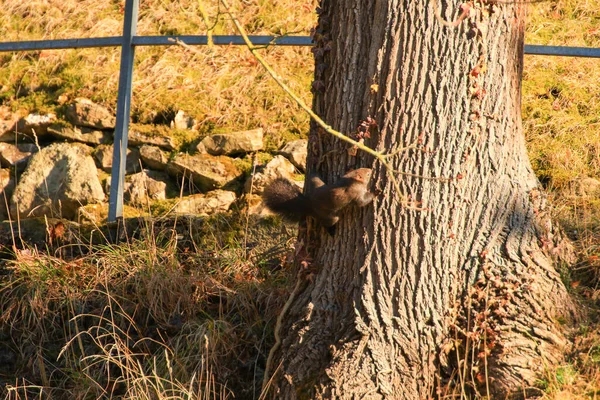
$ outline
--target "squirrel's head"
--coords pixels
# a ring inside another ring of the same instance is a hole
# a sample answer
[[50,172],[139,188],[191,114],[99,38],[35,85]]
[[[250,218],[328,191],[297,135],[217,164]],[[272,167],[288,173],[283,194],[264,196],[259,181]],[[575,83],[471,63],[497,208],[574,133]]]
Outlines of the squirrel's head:
[[367,168],[361,168],[348,172],[345,176],[356,180],[361,182],[368,183],[371,177],[372,171],[371,169]]

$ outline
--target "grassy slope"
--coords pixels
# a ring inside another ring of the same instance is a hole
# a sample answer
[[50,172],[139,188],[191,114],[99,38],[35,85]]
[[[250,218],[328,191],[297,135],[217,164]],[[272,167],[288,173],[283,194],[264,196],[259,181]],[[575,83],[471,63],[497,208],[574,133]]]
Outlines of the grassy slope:
[[[539,177],[554,192],[566,200],[577,194],[578,180],[587,177],[600,177],[600,72],[597,59],[527,56],[523,85],[523,114],[531,158]],[[528,43],[539,44],[600,47],[600,2],[596,0],[583,2],[542,3],[532,7],[526,37]],[[590,199],[586,199],[587,205],[597,210],[598,204]]]
[[[278,86],[266,75],[247,50],[242,47],[200,47],[199,55],[177,46],[167,47],[146,47],[137,49],[132,102],[133,121],[143,123],[168,122],[177,110],[182,109],[201,122],[200,132],[207,133],[215,129],[265,127],[270,149],[274,149],[286,139],[305,135],[308,119],[289,99],[282,95]],[[45,51],[30,53],[0,55],[0,100],[14,109],[45,111],[55,107],[65,99],[61,95],[71,99],[78,96],[88,97],[115,107],[120,49],[100,49]],[[123,13],[121,1],[66,0],[62,1],[4,1],[0,16],[0,34],[3,40],[16,40],[119,35]],[[297,0],[291,8],[287,0],[270,1],[260,0],[238,8],[240,17],[251,34],[307,34],[314,23],[315,0]],[[138,29],[140,35],[173,34],[204,34],[207,29],[196,0],[170,2],[151,0],[141,2]],[[312,57],[308,48],[271,48],[264,51],[268,59],[283,76],[289,77],[289,85],[307,101],[310,97],[310,84],[312,72]],[[220,15],[215,1],[206,1],[205,6],[209,26],[215,34],[234,34],[233,26],[224,15]]]
[[[144,392],[184,395],[202,390],[204,398],[225,396],[229,388],[248,394],[257,390],[245,388],[259,372],[272,337],[272,323],[288,274],[283,270],[271,271],[264,250],[256,251],[253,258],[244,257],[244,229],[237,221],[210,220],[203,233],[221,232],[215,236],[197,238],[201,245],[177,246],[167,233],[154,247],[135,240],[130,245],[97,248],[88,256],[67,261],[26,252],[18,255],[11,281],[0,289],[2,308],[0,339],[4,342],[13,334],[23,335],[10,348],[32,362],[18,368],[29,381],[19,382],[21,396],[26,383],[69,388],[80,397],[94,397],[106,390],[128,391],[131,398],[144,398]],[[600,177],[600,60],[527,56],[523,86],[523,116],[532,163],[553,198],[555,214],[576,240],[582,258],[581,271],[574,275],[572,283],[594,309],[595,305],[599,249],[600,206],[595,198],[578,197],[578,181],[583,177]],[[202,47],[199,55],[178,47],[142,48],[137,51],[132,115],[138,123],[165,123],[181,108],[201,122],[201,134],[227,128],[243,129],[261,126],[266,129],[270,150],[278,146],[285,139],[306,134],[308,119],[278,90],[244,48]],[[90,49],[0,55],[0,102],[16,110],[52,111],[66,100],[82,95],[115,107],[119,50],[115,49]],[[118,35],[121,29],[122,2],[89,0],[31,1],[0,0],[0,37],[7,40]],[[600,1],[565,0],[531,5],[527,43],[600,47]],[[600,343],[593,320],[582,322],[576,350],[569,364],[550,368],[545,379],[548,399],[587,398],[600,389]],[[247,29],[253,34],[307,34],[314,21],[315,0],[235,1]],[[195,34],[207,32],[196,0],[178,1],[142,0],[138,34]],[[304,99],[309,99],[313,60],[308,48],[278,48],[264,50],[273,66]],[[216,35],[235,33],[212,0],[204,2],[210,25]],[[54,341],[62,344],[76,336],[57,362],[58,347],[39,345]],[[107,378],[107,369],[126,378],[122,384]],[[76,312],[80,323],[68,322]],[[241,349],[259,343],[250,353]],[[94,340],[105,328],[103,341]],[[145,352],[147,356],[133,356],[133,351]],[[82,352],[91,358],[82,361]],[[203,375],[192,377],[200,369]]]
[[[523,84],[523,118],[531,160],[541,181],[546,185],[552,201],[554,214],[574,240],[580,259],[570,278],[573,291],[581,295],[582,302],[590,312],[590,319],[584,319],[573,333],[576,345],[566,365],[549,367],[543,382],[547,387],[547,399],[595,399],[600,392],[600,338],[598,331],[598,288],[600,245],[600,202],[597,195],[582,196],[580,182],[587,177],[600,179],[600,59],[526,56]],[[525,42],[533,44],[600,47],[600,0],[577,1],[568,0],[531,5]]]

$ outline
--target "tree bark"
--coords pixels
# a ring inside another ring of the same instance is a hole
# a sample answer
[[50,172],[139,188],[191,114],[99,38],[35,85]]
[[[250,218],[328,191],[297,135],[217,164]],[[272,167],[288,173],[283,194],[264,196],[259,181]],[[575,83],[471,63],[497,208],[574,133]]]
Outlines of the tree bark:
[[[362,153],[352,157],[347,145],[326,135],[313,123],[309,140],[309,167],[331,182],[354,167],[374,167],[374,183],[385,193],[370,206],[345,210],[333,238],[315,225],[300,235],[305,263],[313,271],[293,293],[278,330],[280,341],[273,354],[274,380],[268,392],[275,398],[319,398],[422,399],[432,397],[453,380],[465,389],[496,397],[531,389],[544,367],[560,360],[568,343],[563,322],[573,316],[573,306],[551,256],[558,251],[556,233],[544,210],[544,197],[527,156],[520,115],[521,83],[525,5],[473,2],[468,10],[455,3],[441,2],[439,12],[443,18],[456,21],[464,10],[466,18],[455,27],[443,26],[431,3],[408,0],[322,0],[316,32],[314,110],[337,130],[357,133],[357,127],[370,116],[378,123],[365,144],[388,151],[417,142],[420,149],[401,152],[393,161],[394,169],[413,175],[397,175],[403,193],[397,193],[381,165]],[[424,210],[408,208],[402,198],[414,201]]]

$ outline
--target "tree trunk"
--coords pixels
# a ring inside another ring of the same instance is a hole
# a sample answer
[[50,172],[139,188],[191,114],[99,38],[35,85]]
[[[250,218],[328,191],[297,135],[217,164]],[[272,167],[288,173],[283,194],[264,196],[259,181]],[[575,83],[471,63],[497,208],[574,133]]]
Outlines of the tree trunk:
[[[544,212],[544,197],[528,160],[520,117],[522,57],[525,10],[523,4],[491,4],[475,1],[468,10],[442,1],[439,13],[448,20],[457,20],[464,9],[466,18],[456,27],[444,26],[429,2],[406,0],[322,0],[315,38],[314,110],[337,130],[356,133],[361,122],[371,117],[378,123],[365,144],[388,151],[417,142],[420,148],[402,152],[392,160],[395,169],[411,175],[397,175],[403,193],[397,193],[381,165],[362,153],[352,157],[346,144],[332,138],[313,124],[309,140],[309,165],[329,182],[352,168],[374,167],[373,185],[383,189],[383,195],[366,208],[349,208],[343,213],[333,238],[313,224],[300,238],[309,269],[317,272],[302,278],[277,329],[280,340],[273,353],[274,378],[269,392],[275,399],[314,398],[423,399],[431,397],[453,378],[463,389],[495,397],[531,389],[543,368],[561,359],[568,342],[561,324],[573,314],[573,305],[550,256],[557,252],[555,232]],[[419,211],[401,199],[421,202]]]

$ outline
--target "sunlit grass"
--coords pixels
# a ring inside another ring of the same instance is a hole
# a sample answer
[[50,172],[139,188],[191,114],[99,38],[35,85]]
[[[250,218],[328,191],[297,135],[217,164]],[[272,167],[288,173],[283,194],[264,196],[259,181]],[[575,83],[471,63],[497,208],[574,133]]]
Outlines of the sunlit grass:
[[[593,399],[600,397],[600,365],[596,350],[600,343],[597,326],[600,270],[600,235],[600,193],[593,191],[589,183],[600,178],[600,60],[562,57],[526,56],[523,83],[523,117],[528,149],[536,173],[548,191],[553,208],[551,212],[575,243],[580,262],[574,267],[569,283],[573,292],[578,294],[590,312],[589,320],[582,321],[580,330],[574,333],[575,346],[567,358],[567,365],[548,366],[546,374],[539,382],[546,392],[544,398],[556,400]],[[529,6],[529,17],[526,34],[526,43],[551,45],[600,47],[600,0],[582,1],[549,1]]]
[[[267,149],[275,150],[286,140],[306,136],[309,119],[264,72],[247,50],[240,46],[204,47],[196,54],[178,46],[137,48],[132,101],[132,118],[134,122],[168,124],[178,110],[183,110],[198,121],[199,135],[210,133],[215,129],[233,129],[240,130],[264,127]],[[116,104],[120,48],[72,50],[48,50],[25,53],[0,55],[0,101],[14,110],[46,112],[59,106],[59,100],[87,97],[113,108]],[[0,12],[0,23],[3,40],[17,40],[120,35],[123,15],[122,2],[100,2],[67,0],[60,2],[7,2]],[[281,35],[285,34],[308,35],[316,20],[314,0],[301,0],[292,7],[285,1],[240,3],[238,7],[239,17],[251,34]],[[157,35],[206,34],[207,28],[199,12],[199,2],[194,0],[167,2],[154,0],[141,2],[138,29],[139,35]],[[310,48],[272,48],[263,49],[264,56],[306,102],[310,102],[310,88],[313,66]],[[216,1],[203,1],[213,34],[235,34],[229,20],[221,13]]]

